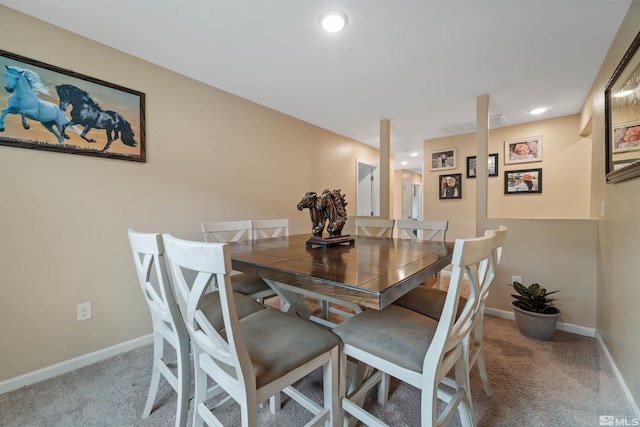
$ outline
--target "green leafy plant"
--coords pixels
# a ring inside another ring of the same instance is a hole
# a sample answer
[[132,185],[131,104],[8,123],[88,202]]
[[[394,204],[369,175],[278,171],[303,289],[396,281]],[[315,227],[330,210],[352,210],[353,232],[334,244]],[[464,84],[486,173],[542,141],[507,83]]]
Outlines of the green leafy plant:
[[555,314],[559,312],[559,310],[553,306],[553,299],[548,298],[548,296],[559,291],[547,292],[546,288],[541,287],[537,282],[527,287],[516,281],[511,285],[518,294],[510,294],[515,300],[512,304],[523,310],[537,313],[550,314]]

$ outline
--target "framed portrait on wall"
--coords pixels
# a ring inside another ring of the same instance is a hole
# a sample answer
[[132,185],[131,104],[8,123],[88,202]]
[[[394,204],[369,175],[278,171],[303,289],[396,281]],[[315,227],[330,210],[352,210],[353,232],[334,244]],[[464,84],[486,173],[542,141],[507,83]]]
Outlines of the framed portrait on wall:
[[[494,177],[498,176],[498,153],[488,154],[488,165],[487,169],[489,177]],[[467,159],[467,178],[476,178],[476,156],[468,156]]]
[[509,164],[535,162],[542,161],[542,136],[533,136],[535,137],[530,137],[513,140],[505,141],[504,146],[504,154],[505,158],[504,163]]
[[613,139],[612,153],[615,153],[640,150],[640,122],[635,122],[615,126],[613,130]]
[[461,182],[462,174],[458,173],[458,174],[439,175],[439,187],[438,189],[439,193],[439,199],[462,199],[462,191]]
[[436,151],[432,151],[430,154],[430,170],[434,171],[450,169],[455,169],[456,165],[456,149],[452,148]]
[[504,194],[523,194],[542,193],[542,171],[541,167],[536,169],[528,169],[508,171],[504,171]]

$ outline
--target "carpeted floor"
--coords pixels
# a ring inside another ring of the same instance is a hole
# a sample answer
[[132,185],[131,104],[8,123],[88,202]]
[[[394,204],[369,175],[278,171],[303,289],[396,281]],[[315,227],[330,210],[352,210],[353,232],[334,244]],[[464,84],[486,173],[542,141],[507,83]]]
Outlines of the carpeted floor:
[[[599,426],[599,415],[632,416],[605,356],[595,339],[558,331],[549,342],[533,341],[521,335],[513,321],[485,315],[485,348],[488,370],[494,394],[492,398],[486,397],[476,369],[472,373],[473,404],[478,426]],[[173,426],[176,395],[163,379],[154,411],[146,421],[140,418],[146,398],[150,377],[152,350],[149,345],[52,379],[0,395],[0,425],[9,427],[50,426]],[[419,426],[419,391],[393,379],[389,403],[382,407],[369,397],[365,406],[392,426]],[[307,412],[285,396],[281,413],[275,416],[263,408],[259,415],[259,426],[300,426],[311,418]],[[302,389],[321,399],[321,373],[317,371],[301,382]],[[225,425],[234,426],[240,425],[237,405],[224,413]],[[456,414],[450,425],[456,426],[460,423]]]

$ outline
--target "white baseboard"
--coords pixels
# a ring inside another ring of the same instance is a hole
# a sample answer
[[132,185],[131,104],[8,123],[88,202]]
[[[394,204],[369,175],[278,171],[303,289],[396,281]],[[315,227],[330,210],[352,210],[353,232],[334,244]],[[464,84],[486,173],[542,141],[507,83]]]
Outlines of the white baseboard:
[[56,376],[61,375],[119,354],[153,342],[153,334],[144,336],[78,357],[16,377],[0,382],[0,394],[21,388]]
[[[558,322],[556,329],[584,336],[592,337],[596,337],[596,330],[593,328],[589,328],[577,325],[560,322]],[[515,320],[513,312],[490,308],[486,306],[485,310],[485,314],[491,315],[497,317]]]
[[629,405],[636,417],[640,418],[640,407],[636,403],[613,359],[600,334],[596,332],[596,338],[602,348],[618,382]]

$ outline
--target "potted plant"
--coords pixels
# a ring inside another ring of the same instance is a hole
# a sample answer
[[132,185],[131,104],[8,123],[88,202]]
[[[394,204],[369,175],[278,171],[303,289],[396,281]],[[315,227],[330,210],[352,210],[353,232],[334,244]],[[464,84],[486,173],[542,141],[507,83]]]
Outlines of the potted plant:
[[538,283],[534,283],[528,287],[514,281],[512,286],[517,293],[510,295],[515,299],[512,303],[516,322],[521,332],[526,336],[533,339],[544,341],[549,340],[556,328],[558,316],[560,315],[560,311],[553,305],[553,299],[548,298],[548,296],[559,291],[548,292],[545,288],[541,287]]

